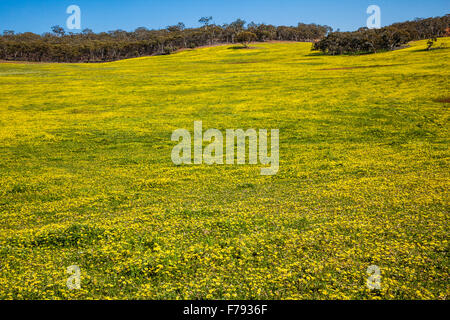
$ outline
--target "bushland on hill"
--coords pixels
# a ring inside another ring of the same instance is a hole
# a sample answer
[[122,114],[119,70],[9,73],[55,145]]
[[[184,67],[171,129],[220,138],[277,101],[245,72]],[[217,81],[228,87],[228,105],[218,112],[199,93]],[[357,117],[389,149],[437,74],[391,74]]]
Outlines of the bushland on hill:
[[319,50],[327,54],[333,55],[346,54],[375,53],[381,51],[390,51],[403,46],[410,41],[428,39],[450,35],[450,30],[449,25],[450,19],[450,15],[445,16],[425,19],[418,19],[401,23],[397,23],[380,29],[373,29],[361,28],[354,32],[332,32],[328,34],[322,39],[314,44],[313,50]]

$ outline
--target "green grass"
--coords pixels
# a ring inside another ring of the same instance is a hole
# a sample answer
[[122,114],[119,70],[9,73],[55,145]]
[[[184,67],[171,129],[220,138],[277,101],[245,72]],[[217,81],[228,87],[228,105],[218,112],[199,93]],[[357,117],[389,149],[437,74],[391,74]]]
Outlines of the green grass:
[[[231,50],[226,46],[184,51],[173,55],[142,58],[103,64],[0,64],[0,299],[183,299],[448,299],[449,260],[448,149],[449,48],[425,52],[426,41],[420,41],[403,50],[364,56],[323,56],[310,52],[311,43],[257,44],[253,50]],[[280,172],[274,176],[260,176],[260,165],[174,166],[171,161],[171,133],[180,127],[193,131],[193,122],[203,121],[203,129],[280,129]],[[68,291],[65,271],[69,265],[79,265],[82,275],[81,290]],[[370,291],[366,285],[367,269],[372,264],[381,268],[381,290]],[[438,42],[450,45],[450,38],[443,38]]]

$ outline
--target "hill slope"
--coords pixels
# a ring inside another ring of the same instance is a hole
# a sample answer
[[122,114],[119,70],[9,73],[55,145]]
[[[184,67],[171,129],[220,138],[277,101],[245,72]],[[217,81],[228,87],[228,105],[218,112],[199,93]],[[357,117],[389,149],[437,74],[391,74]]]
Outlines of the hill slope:
[[[134,59],[104,64],[0,64],[0,258],[0,298],[203,298],[313,299],[318,298],[384,298],[389,299],[448,298],[448,184],[449,48],[426,52],[424,40],[404,50],[373,55],[329,57],[311,54],[309,44],[259,44],[253,50],[234,50],[227,46],[180,52],[174,55]],[[202,120],[204,129],[280,129],[280,172],[274,176],[260,176],[260,165],[174,166],[169,158],[175,143],[170,140],[173,129],[185,128],[192,132],[195,120]],[[78,264],[82,274],[81,290],[68,291],[66,267]],[[381,291],[368,291],[366,269],[371,265],[381,267]],[[450,45],[449,37],[439,41]]]

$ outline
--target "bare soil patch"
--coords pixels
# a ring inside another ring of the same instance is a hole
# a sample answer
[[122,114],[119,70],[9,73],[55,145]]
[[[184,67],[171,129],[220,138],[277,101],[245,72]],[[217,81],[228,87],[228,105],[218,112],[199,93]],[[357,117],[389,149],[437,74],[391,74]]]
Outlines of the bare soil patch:
[[436,102],[448,104],[450,103],[450,97],[442,97],[444,98],[439,98],[433,100]]
[[211,45],[206,45],[193,48],[182,48],[177,50],[171,53],[173,54],[185,51],[191,51],[199,49],[215,47],[224,46],[227,44],[213,44]]
[[4,60],[0,60],[0,64],[42,64],[46,62],[36,62],[24,61],[20,61]]

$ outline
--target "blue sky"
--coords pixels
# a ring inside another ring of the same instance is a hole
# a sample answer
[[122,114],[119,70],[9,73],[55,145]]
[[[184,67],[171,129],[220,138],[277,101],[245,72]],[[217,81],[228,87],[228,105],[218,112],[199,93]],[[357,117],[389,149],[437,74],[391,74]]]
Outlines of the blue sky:
[[203,16],[213,16],[215,23],[220,24],[231,22],[237,18],[241,18],[248,22],[254,21],[278,25],[295,25],[299,22],[310,23],[326,24],[342,31],[350,31],[366,25],[367,15],[366,10],[369,5],[375,4],[381,8],[382,18],[382,25],[423,17],[441,16],[450,13],[450,0],[313,0],[148,0],[42,0],[0,0],[0,31],[7,30],[14,30],[18,32],[31,31],[37,33],[48,32],[53,25],[60,25],[65,27],[67,18],[66,9],[69,5],[75,4],[81,8],[81,28],[91,28],[96,32],[120,29],[130,31],[142,26],[152,29],[156,29],[183,22],[188,26],[199,26],[198,19]]

